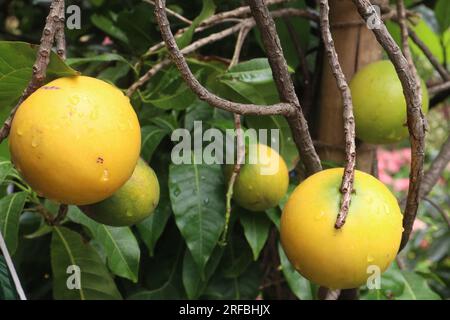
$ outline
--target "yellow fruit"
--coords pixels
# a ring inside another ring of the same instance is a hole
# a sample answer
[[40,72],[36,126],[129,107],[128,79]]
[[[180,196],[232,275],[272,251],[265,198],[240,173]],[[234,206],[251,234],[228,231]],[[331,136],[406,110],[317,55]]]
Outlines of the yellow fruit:
[[[289,182],[289,173],[285,162],[281,156],[273,149],[263,144],[256,144],[249,147],[250,151],[246,154],[246,162],[242,167],[234,185],[233,198],[239,205],[251,211],[263,211],[276,206],[286,193]],[[232,165],[225,166],[225,173],[228,182],[233,170]]]
[[322,171],[310,177],[300,184],[293,192],[283,210],[280,231],[282,244],[288,258],[299,273],[316,284],[335,289],[344,289],[358,287],[366,283],[368,277],[374,274],[373,265],[381,272],[386,270],[395,257],[399,248],[402,232],[402,215],[396,199],[385,185],[372,176],[359,171],[355,172],[354,192],[345,225],[339,230],[334,228],[341,197],[339,190],[343,172],[343,168],[337,168]]
[[157,176],[153,170],[140,158],[130,179],[110,197],[98,203],[80,207],[84,212],[93,219],[101,223],[113,226],[129,226],[138,223],[152,214],[158,204],[160,195],[160,190]]
[[[409,136],[406,124],[407,117],[406,108],[406,103],[403,92],[402,86],[394,67],[391,62],[387,60],[383,60],[368,65],[357,72],[351,81],[350,86],[353,100],[356,131],[357,137],[366,142],[376,144],[384,144],[397,142],[405,139]],[[429,102],[427,89],[425,83],[422,81],[423,104],[422,109],[425,114],[428,110]]]
[[13,120],[9,141],[12,159],[16,167],[23,177],[38,194],[61,203],[81,205],[100,201],[110,196],[127,181],[133,172],[140,153],[140,129],[138,119],[127,97],[120,90],[105,82],[91,77],[77,76],[57,79],[40,88],[22,103]]

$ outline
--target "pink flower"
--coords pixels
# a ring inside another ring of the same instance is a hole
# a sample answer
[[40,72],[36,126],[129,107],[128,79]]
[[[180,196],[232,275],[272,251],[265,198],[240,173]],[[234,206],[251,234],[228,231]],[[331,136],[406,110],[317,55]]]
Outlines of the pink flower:
[[383,171],[379,171],[379,180],[384,183],[390,185],[392,184],[393,180],[391,176]]
[[402,178],[393,181],[393,186],[394,190],[398,192],[407,191],[409,187],[409,179],[407,178]]
[[103,40],[102,45],[105,46],[112,45],[113,43],[113,42],[107,35]]

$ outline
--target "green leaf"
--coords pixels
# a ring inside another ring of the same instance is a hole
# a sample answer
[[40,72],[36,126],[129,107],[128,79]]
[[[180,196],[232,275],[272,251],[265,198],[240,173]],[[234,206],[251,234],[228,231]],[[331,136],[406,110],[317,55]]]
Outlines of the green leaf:
[[164,137],[168,134],[168,130],[152,125],[148,125],[141,128],[142,143],[141,150],[141,155],[145,160],[150,161],[154,152]]
[[255,262],[258,258],[260,253],[266,242],[267,241],[271,225],[271,221],[266,217],[264,213],[260,212],[251,212],[244,209],[240,209],[239,214],[240,222],[244,230],[244,234],[251,248],[253,253],[253,258]]
[[281,213],[279,208],[275,207],[276,208],[271,208],[265,211],[267,216],[277,228],[279,231],[280,227]]
[[[11,108],[13,103],[17,101],[30,80],[32,75],[32,67],[35,62],[38,46],[23,42],[0,41],[0,109],[7,108]],[[50,62],[47,69],[47,81],[60,77],[77,75],[78,72],[69,67],[52,51],[50,58]],[[2,123],[6,117],[0,120]]]
[[1,185],[4,181],[13,170],[13,167],[11,162],[7,160],[0,160],[0,183]]
[[169,186],[171,203],[177,225],[186,241],[188,247],[192,254],[201,274],[213,250],[217,243],[224,226],[225,221],[224,217],[225,207],[225,189],[222,171],[220,165],[188,164],[171,165],[169,171]]
[[[224,74],[219,78],[226,80],[238,80],[244,82],[248,84],[256,84],[273,83],[273,77],[271,68],[267,58],[257,58],[251,60],[240,63],[236,65],[231,68]],[[294,70],[289,69],[290,73]]]
[[170,202],[168,186],[168,177],[167,173],[168,169],[168,165],[164,165],[161,170],[157,170],[158,174],[158,178],[160,185],[160,198],[159,203],[152,215],[147,218],[138,224],[137,227],[142,239],[149,251],[150,256],[153,256],[156,244],[162,234],[169,219],[172,213]]
[[19,192],[17,193],[9,194],[0,200],[0,229],[4,238],[9,251],[12,256],[17,248],[18,243],[19,223],[19,219],[27,198],[27,192]]
[[165,110],[183,110],[187,108],[196,98],[196,96],[188,86],[184,82],[179,84],[180,85],[174,93],[165,94],[154,99],[143,99],[144,102],[150,103],[156,107]]
[[450,26],[450,2],[447,0],[438,0],[435,6],[434,12],[435,10],[436,17],[439,23],[441,33],[444,33]]
[[88,57],[78,58],[70,58],[66,59],[66,63],[70,66],[77,66],[93,62],[108,62],[117,61],[125,63],[131,66],[130,62],[120,55],[119,54],[111,53],[106,53],[104,54],[96,55]]
[[209,260],[205,267],[204,277],[198,272],[198,267],[193,259],[191,254],[189,250],[186,250],[184,255],[182,277],[183,275],[183,282],[187,295],[189,299],[198,299],[201,295],[205,289],[207,285],[209,280],[216,270],[222,257],[224,251],[222,247],[216,246]]
[[440,300],[440,296],[430,289],[426,279],[417,273],[412,271],[400,270],[396,264],[393,264],[386,272],[382,274],[380,283],[381,285],[381,289],[377,289],[367,290],[367,292],[362,294],[362,299],[379,300]]
[[[51,261],[53,276],[53,295],[55,299],[62,300],[115,300],[122,298],[112,278],[107,269],[102,262],[98,254],[90,245],[83,241],[79,234],[64,227],[55,227],[53,232],[51,246]],[[69,266],[75,266],[79,267],[80,273],[80,283],[81,285],[79,289],[69,289],[67,284],[74,284],[71,280],[75,277],[76,273],[67,272]]]
[[17,295],[15,287],[13,282],[10,276],[8,268],[5,260],[3,256],[1,254],[0,257],[0,300],[17,300]]
[[278,251],[280,259],[281,266],[282,272],[286,280],[289,287],[293,293],[298,299],[303,300],[314,300],[314,286],[306,279],[299,274],[292,265],[289,261],[280,243],[278,245]]
[[113,227],[98,223],[84,214],[75,206],[71,206],[68,215],[69,219],[75,222],[83,225],[88,228],[97,242],[101,244],[107,256],[107,263],[111,271],[117,275],[128,279],[134,282],[137,282],[138,278],[140,255],[140,249],[134,235],[128,227]]
[[126,44],[128,44],[128,39],[126,35],[121,29],[116,26],[116,22],[111,20],[111,19],[103,15],[96,14],[92,14],[94,15],[91,15],[91,22],[98,28],[110,36],[119,40]]
[[198,16],[194,20],[187,30],[177,39],[177,43],[180,49],[182,49],[188,45],[189,45],[192,40],[195,29],[206,19],[213,15],[215,11],[216,7],[214,0],[203,0],[203,5],[202,10]]

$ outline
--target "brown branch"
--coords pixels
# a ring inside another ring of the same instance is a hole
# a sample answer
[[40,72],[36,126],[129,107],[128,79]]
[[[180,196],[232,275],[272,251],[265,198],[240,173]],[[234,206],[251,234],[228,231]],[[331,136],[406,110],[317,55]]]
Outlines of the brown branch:
[[429,91],[430,96],[435,96],[443,92],[449,91],[450,89],[450,81],[448,81],[428,88],[428,93]]
[[[168,8],[166,8],[166,12],[179,20],[187,24],[191,25],[192,23],[192,21],[188,19],[174,11]],[[154,6],[155,6],[155,2],[151,0],[142,0],[145,2]]]
[[409,36],[412,40],[421,50],[433,66],[443,79],[445,81],[450,81],[450,74],[445,67],[441,65],[437,59],[432,53],[428,47],[425,44],[411,28],[408,28],[408,34]]
[[[290,116],[296,111],[289,103],[280,103],[268,106],[263,106],[252,104],[245,104],[237,103],[223,99],[210,92],[204,87],[199,82],[192,73],[182,53],[178,47],[174,37],[170,29],[170,25],[165,10],[165,0],[156,0],[155,13],[161,32],[163,38],[172,60],[174,62],[186,83],[195,94],[202,100],[207,102],[212,106],[225,110],[242,115],[246,114],[265,115],[281,115]],[[252,20],[246,20],[246,23],[253,23]]]
[[15,107],[11,111],[9,116],[4,123],[0,131],[0,144],[9,134],[14,115],[21,103],[35,91],[42,86],[46,77],[46,72],[49,62],[56,31],[60,25],[61,19],[65,19],[61,15],[61,7],[64,6],[64,0],[53,0],[50,6],[50,11],[46,19],[46,24],[45,24],[37,53],[36,60],[32,69],[33,71],[31,79]]
[[346,163],[344,171],[340,190],[342,195],[340,209],[336,219],[335,228],[339,229],[344,225],[348,213],[351,200],[351,195],[353,191],[353,185],[355,172],[356,158],[355,131],[355,122],[353,112],[353,106],[351,93],[339,61],[330,29],[329,14],[329,5],[328,0],[320,0],[320,14],[321,22],[320,26],[325,49],[327,53],[330,67],[342,96],[345,139],[345,145]]
[[238,64],[243,45],[248,34],[251,29],[251,28],[247,26],[243,26],[239,32],[237,40],[235,45],[235,49],[229,67],[233,67],[234,65]]
[[274,20],[263,0],[248,0],[251,12],[261,33],[261,37],[270,63],[274,79],[281,101],[286,102],[294,106],[296,111],[294,115],[289,115],[287,118],[289,124],[295,141],[300,153],[308,175],[322,170],[320,160],[315,149],[308,129],[308,125],[305,118],[291,78],[288,69],[287,63],[284,57],[283,52],[276,28]]
[[432,163],[428,170],[425,173],[422,182],[420,193],[421,198],[426,197],[431,191],[438,181],[446,167],[447,167],[450,161],[450,137],[448,137],[446,141],[442,147],[439,153]]
[[431,199],[426,197],[423,199],[430,204],[442,217],[446,223],[449,229],[450,229],[450,218],[448,214],[435,202]]
[[[417,212],[419,201],[419,194],[420,186],[423,176],[424,150],[425,124],[424,116],[421,109],[421,97],[417,89],[419,85],[416,78],[407,61],[395,41],[389,33],[384,23],[380,20],[380,27],[372,29],[375,36],[380,44],[386,51],[397,72],[402,85],[407,104],[407,122],[410,135],[411,151],[412,157],[410,175],[410,183],[408,193],[406,206],[403,219],[403,226],[404,230],[400,247],[402,250],[408,241]],[[371,17],[377,13],[368,0],[353,0],[362,18],[366,21]]]
[[[238,32],[244,27],[250,29],[255,26],[255,21],[250,18],[248,19],[242,20],[242,22],[231,27],[198,40],[189,45],[181,50],[181,54],[185,55],[189,54],[204,46],[223,39]],[[158,72],[165,67],[170,64],[171,60],[167,58],[158,63],[150,69],[127,89],[126,95],[130,97],[141,87],[148,81]],[[272,15],[276,18],[286,16],[293,16],[309,18],[311,14],[310,12],[304,10],[292,9],[283,9],[272,12]]]
[[65,29],[65,4],[63,0],[60,7],[59,18],[59,22],[56,31],[55,35],[56,47],[56,51],[58,55],[62,60],[66,60],[66,50]]
[[64,204],[60,204],[57,215],[56,216],[52,218],[51,225],[56,226],[60,224],[66,217],[68,212],[68,205]]
[[[231,214],[231,200],[233,195],[234,189],[234,185],[239,174],[241,166],[244,162],[245,158],[245,146],[241,124],[241,117],[237,114],[233,114],[234,118],[234,124],[236,133],[237,141],[237,160],[233,167],[233,171],[228,182],[228,186],[226,196],[226,200],[225,225],[222,237],[222,245],[226,244],[226,242]],[[230,63],[229,68],[230,68],[238,64],[241,50],[246,37],[250,29],[247,27],[243,27],[239,33],[237,41],[236,41],[234,53]]]

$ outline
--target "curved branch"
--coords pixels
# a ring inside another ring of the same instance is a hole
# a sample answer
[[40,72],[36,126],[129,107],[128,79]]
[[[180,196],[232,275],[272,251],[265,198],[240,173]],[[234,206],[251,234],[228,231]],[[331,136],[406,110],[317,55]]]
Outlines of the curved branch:
[[287,119],[292,131],[294,139],[301,155],[308,174],[312,174],[322,170],[320,160],[315,149],[308,129],[308,125],[305,118],[291,78],[288,69],[287,63],[285,59],[273,18],[263,0],[248,0],[251,12],[261,33],[261,37],[263,41],[272,71],[274,79],[281,101],[286,102],[294,106],[296,111],[295,115],[288,117]]
[[[9,116],[4,123],[0,131],[0,143],[9,135],[11,124],[14,116],[21,103],[35,91],[42,86],[46,77],[46,72],[50,59],[50,57],[57,29],[61,29],[60,25],[62,20],[64,22],[64,0],[53,0],[50,6],[50,11],[46,19],[46,23],[43,30],[39,48],[38,49],[36,59],[32,69],[33,71],[31,79],[15,107],[11,111]],[[59,36],[59,41],[61,41],[61,36]]]
[[343,112],[345,139],[345,143],[346,165],[344,171],[340,190],[342,195],[340,208],[335,225],[335,229],[339,229],[344,225],[349,209],[353,188],[356,160],[355,129],[355,122],[353,112],[353,106],[351,94],[349,87],[339,61],[330,29],[329,14],[329,5],[328,0],[320,0],[320,8],[321,30],[324,44],[328,57],[331,70],[336,80],[336,83],[341,93],[343,105]]
[[[400,247],[402,250],[408,241],[417,212],[419,201],[419,194],[420,186],[423,176],[424,150],[425,124],[424,116],[421,109],[421,97],[417,90],[418,85],[417,80],[410,68],[408,62],[402,53],[395,41],[389,33],[384,23],[380,20],[380,27],[372,30],[379,43],[387,53],[396,70],[402,85],[407,104],[407,122],[410,135],[411,151],[412,157],[410,175],[410,182],[408,193],[406,206],[403,219],[403,226],[404,230]],[[371,4],[368,0],[353,0],[362,18],[366,21],[377,14]]]
[[446,141],[442,147],[437,157],[433,161],[431,165],[424,175],[420,191],[421,198],[426,197],[431,191],[438,181],[442,174],[442,173],[448,165],[450,161],[450,137],[448,137]]

